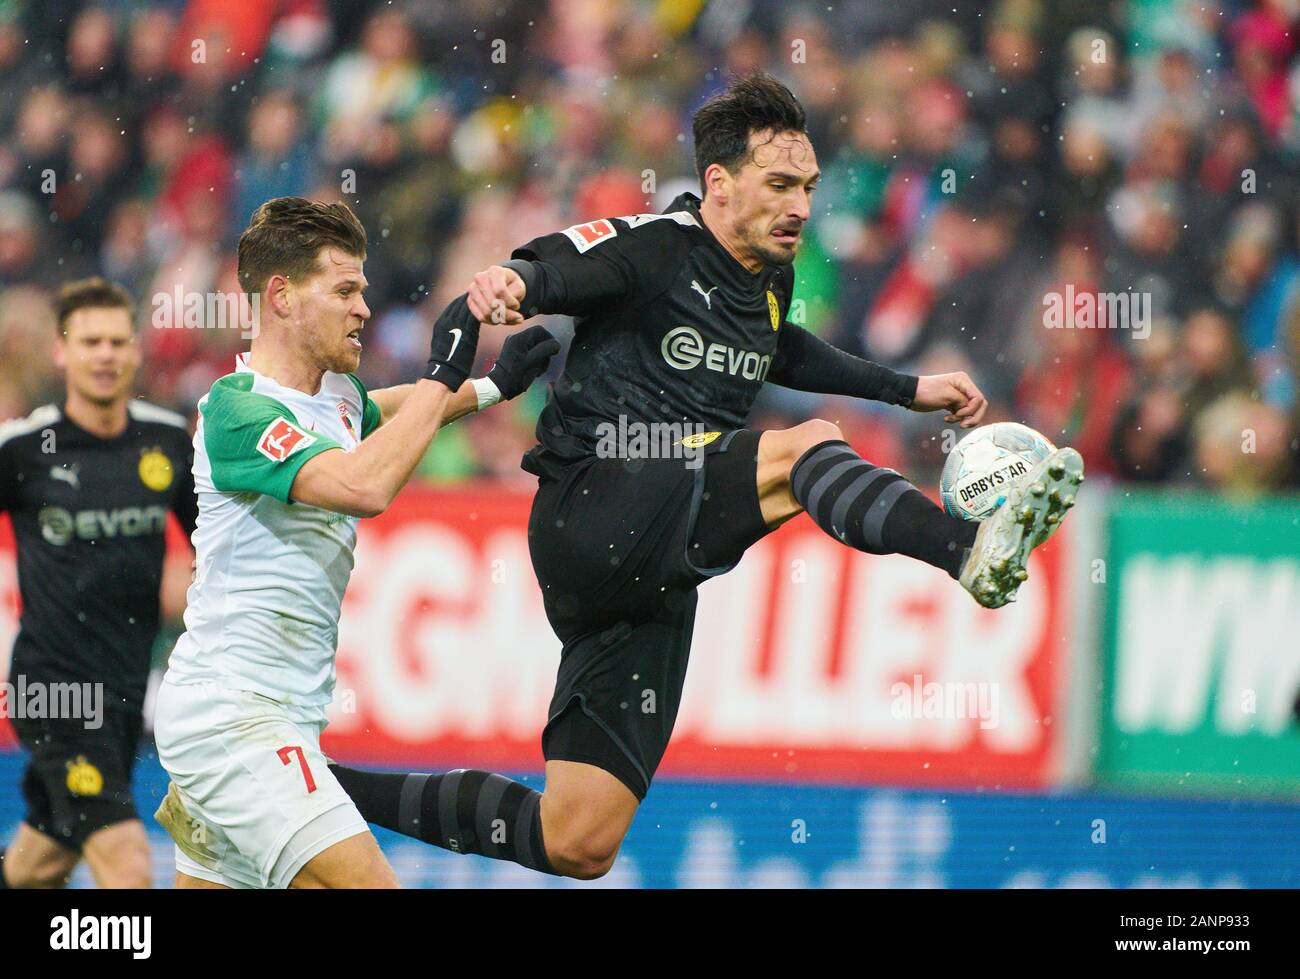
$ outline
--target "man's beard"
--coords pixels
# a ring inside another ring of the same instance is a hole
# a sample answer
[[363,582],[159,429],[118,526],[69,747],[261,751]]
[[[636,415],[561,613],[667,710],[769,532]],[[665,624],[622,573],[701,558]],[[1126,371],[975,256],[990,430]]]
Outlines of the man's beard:
[[359,367],[361,359],[361,351],[357,351],[345,346],[337,351],[333,359],[335,363],[327,369],[334,373],[350,373],[356,371]]
[[793,264],[797,250],[797,246],[789,248],[774,244],[765,236],[762,240],[754,242],[752,246],[754,251],[762,258],[765,263],[776,266],[787,266]]
[[359,353],[347,347],[345,339],[339,340],[334,333],[322,330],[311,335],[307,352],[320,370],[332,373],[349,373],[355,371],[359,365],[360,358]]
[[324,362],[323,369],[331,373],[353,373],[360,365],[360,353],[349,350],[336,352]]

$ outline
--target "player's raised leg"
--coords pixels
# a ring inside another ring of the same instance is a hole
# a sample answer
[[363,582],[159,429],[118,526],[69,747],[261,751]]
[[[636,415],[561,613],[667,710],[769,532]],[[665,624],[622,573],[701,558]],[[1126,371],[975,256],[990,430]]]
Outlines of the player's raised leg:
[[831,422],[815,419],[786,430],[766,431],[760,439],[757,476],[760,505],[768,526],[776,526],[805,509],[816,524],[834,538],[861,551],[877,554],[902,553],[944,570],[957,579],[965,553],[974,543],[978,525],[949,516],[895,470],[874,465],[861,457],[844,440],[840,429]]
[[1008,495],[1008,500],[993,516],[978,524],[950,516],[896,471],[874,465],[855,453],[832,422],[813,420],[787,430],[765,432],[759,444],[758,491],[764,519],[774,527],[804,509],[818,526],[840,542],[872,554],[904,554],[944,570],[986,607],[997,608],[1013,600],[1020,583],[1026,579],[1029,552],[1049,538],[1073,502],[1075,489],[1083,478],[1083,463],[1075,449],[1058,449]]

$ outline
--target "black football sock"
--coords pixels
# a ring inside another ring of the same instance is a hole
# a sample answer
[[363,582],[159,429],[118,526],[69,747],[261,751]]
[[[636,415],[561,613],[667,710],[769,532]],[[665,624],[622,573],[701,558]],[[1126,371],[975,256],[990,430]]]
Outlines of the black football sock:
[[5,855],[5,851],[0,851],[0,890],[7,889],[9,886],[5,878],[4,865]]
[[900,553],[945,570],[951,577],[958,578],[967,550],[973,545],[978,524],[949,516],[897,472],[869,464],[842,440],[828,440],[808,449],[792,467],[790,480],[793,496],[824,531],[843,543],[863,551],[876,554]]
[[364,772],[331,764],[328,769],[333,773],[367,822],[454,852],[480,854],[491,858],[516,862],[529,869],[555,875],[546,854],[542,834],[539,792],[501,775],[474,770],[461,770],[438,774]]

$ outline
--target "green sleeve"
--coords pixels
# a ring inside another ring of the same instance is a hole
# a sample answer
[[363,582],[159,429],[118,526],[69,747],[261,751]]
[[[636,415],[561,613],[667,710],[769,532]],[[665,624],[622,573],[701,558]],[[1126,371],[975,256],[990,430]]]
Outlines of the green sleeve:
[[291,411],[275,399],[251,391],[252,374],[234,374],[218,380],[200,407],[204,430],[204,446],[210,462],[213,484],[218,491],[232,493],[259,493],[288,503],[291,487],[298,472],[308,460],[325,451],[342,447],[334,440],[302,428]]
[[347,375],[356,387],[361,397],[363,407],[362,430],[361,439],[366,438],[382,424],[382,413],[378,405],[371,400],[365,387],[358,377],[354,374]]
[[366,438],[376,429],[380,426],[382,420],[381,411],[378,405],[368,398],[367,398],[364,405],[364,410],[362,432],[362,439]]

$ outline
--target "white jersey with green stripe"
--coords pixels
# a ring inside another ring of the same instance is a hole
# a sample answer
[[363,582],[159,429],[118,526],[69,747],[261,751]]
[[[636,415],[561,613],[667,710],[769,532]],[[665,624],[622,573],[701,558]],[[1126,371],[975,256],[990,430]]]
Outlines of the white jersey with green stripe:
[[234,373],[218,379],[200,403],[195,440],[194,481],[200,509],[195,534],[196,570],[185,615],[186,628],[169,659],[168,679],[174,682],[212,681],[231,689],[252,691],[321,719],[333,693],[338,629],[342,600],[354,563],[358,518],[290,501],[289,493],[297,472],[311,458],[330,449],[352,450],[379,425],[380,413],[355,375],[326,373],[315,396],[288,388],[250,369],[243,354]]

